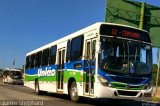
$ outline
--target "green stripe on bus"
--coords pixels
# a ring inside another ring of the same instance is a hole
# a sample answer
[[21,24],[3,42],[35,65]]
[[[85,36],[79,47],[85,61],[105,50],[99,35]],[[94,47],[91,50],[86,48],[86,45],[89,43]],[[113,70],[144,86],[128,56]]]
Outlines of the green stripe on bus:
[[126,84],[127,83],[116,82],[112,82],[111,84],[113,88],[122,89],[135,90],[141,90],[142,89],[143,85],[134,86]]

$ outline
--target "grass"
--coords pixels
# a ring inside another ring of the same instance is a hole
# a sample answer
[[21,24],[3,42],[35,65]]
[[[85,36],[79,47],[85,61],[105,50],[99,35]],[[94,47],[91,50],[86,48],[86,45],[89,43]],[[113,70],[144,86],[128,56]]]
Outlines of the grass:
[[152,96],[152,101],[156,101],[160,102],[160,98],[158,97]]

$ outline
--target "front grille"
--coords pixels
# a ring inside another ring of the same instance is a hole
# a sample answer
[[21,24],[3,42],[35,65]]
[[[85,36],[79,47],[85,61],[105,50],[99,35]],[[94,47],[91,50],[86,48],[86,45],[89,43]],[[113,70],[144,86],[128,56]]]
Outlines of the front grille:
[[138,92],[132,91],[126,91],[118,90],[118,94],[120,95],[127,96],[136,96]]
[[118,82],[111,82],[111,84],[113,88],[122,89],[135,90],[141,90],[143,86],[141,85],[132,85],[124,83]]

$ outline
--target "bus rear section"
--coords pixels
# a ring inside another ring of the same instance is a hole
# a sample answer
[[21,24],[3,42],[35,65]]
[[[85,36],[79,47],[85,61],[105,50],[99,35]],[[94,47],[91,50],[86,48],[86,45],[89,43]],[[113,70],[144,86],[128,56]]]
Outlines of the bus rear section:
[[15,84],[23,84],[23,78],[22,80],[21,70],[13,69],[5,69],[3,72],[3,81],[4,83]]

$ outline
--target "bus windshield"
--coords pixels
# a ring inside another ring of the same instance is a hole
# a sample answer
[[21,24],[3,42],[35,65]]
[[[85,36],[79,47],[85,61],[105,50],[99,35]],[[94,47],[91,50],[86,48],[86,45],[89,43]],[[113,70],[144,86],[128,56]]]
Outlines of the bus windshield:
[[101,52],[99,55],[99,66],[101,70],[106,72],[107,73],[113,74],[138,75],[149,75],[151,72],[151,66],[152,62],[151,53],[152,53],[151,46],[148,44],[140,42],[126,40],[124,39],[114,38],[110,38],[102,36],[101,37]]
[[11,71],[5,70],[3,73],[3,77],[7,77],[8,76],[15,79],[21,79],[22,77],[21,72],[20,71],[16,71],[12,70]]
[[11,78],[17,79],[21,79],[22,78],[21,73],[20,71],[9,71],[9,74]]

